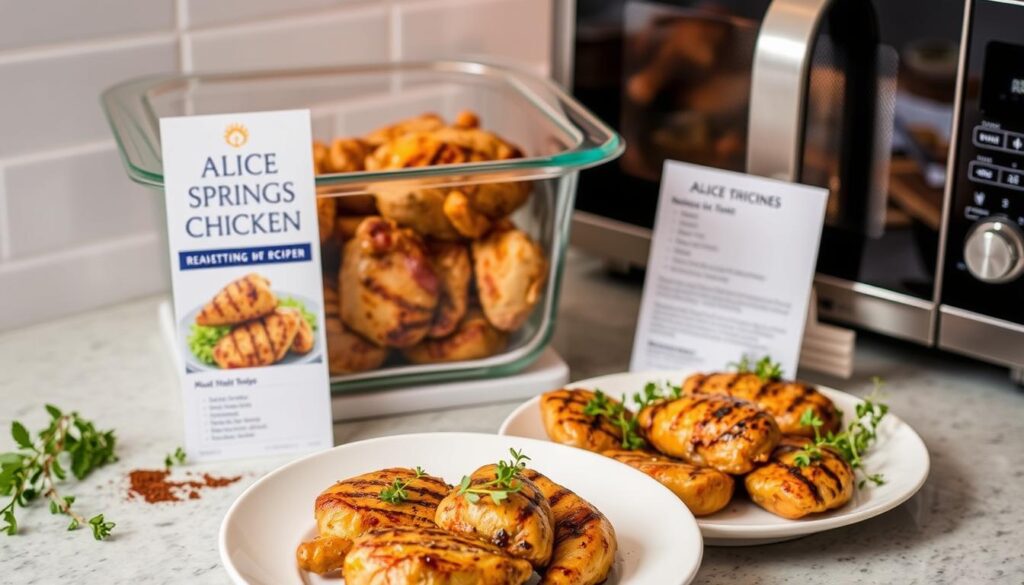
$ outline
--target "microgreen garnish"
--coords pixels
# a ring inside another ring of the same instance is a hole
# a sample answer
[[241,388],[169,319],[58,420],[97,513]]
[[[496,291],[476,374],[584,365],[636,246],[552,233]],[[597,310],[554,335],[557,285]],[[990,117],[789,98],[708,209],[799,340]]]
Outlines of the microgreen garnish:
[[15,511],[17,506],[26,507],[37,498],[42,497],[48,500],[51,513],[70,516],[69,530],[74,530],[88,523],[95,539],[104,540],[116,524],[104,520],[102,513],[87,520],[73,509],[75,496],[61,496],[56,485],[67,477],[68,470],[78,480],[84,479],[94,470],[118,459],[114,452],[116,440],[113,431],[97,431],[93,423],[82,418],[75,412],[65,414],[55,406],[45,405],[51,419],[49,425],[38,433],[38,439],[34,441],[25,426],[17,421],[13,422],[11,433],[18,447],[17,451],[0,454],[0,496],[14,496],[0,511],[0,518],[3,522],[0,530],[11,536],[19,532]]
[[387,503],[396,504],[402,503],[408,499],[408,495],[406,489],[413,480],[424,476],[427,473],[418,465],[415,469],[415,476],[406,480],[395,479],[391,485],[382,489],[378,495],[379,499]]
[[856,405],[856,418],[845,431],[838,433],[830,431],[825,435],[821,435],[820,428],[824,423],[810,408],[801,415],[800,424],[813,427],[815,439],[794,456],[794,463],[799,467],[804,467],[822,458],[822,447],[831,448],[843,458],[853,469],[861,474],[862,478],[858,484],[861,488],[869,481],[877,485],[885,484],[885,478],[880,474],[867,474],[863,468],[863,456],[877,436],[877,429],[880,422],[888,412],[889,406],[879,401],[880,389],[883,383],[879,377],[873,378],[874,390],[868,397]]
[[475,504],[480,501],[482,495],[488,495],[495,504],[499,504],[508,498],[510,494],[519,492],[523,486],[522,481],[516,481],[516,477],[526,466],[526,462],[531,459],[520,450],[510,449],[511,458],[506,461],[499,461],[496,466],[496,476],[494,480],[476,485],[471,485],[471,479],[468,475],[463,477],[459,486],[459,493],[468,501]]
[[[625,393],[618,402],[612,400],[604,393],[599,388],[594,391],[595,396],[584,406],[583,413],[589,416],[602,416],[618,427],[622,435],[621,447],[625,449],[632,450],[642,449],[647,446],[646,442],[639,434],[637,428],[637,421],[625,407],[626,397]],[[641,392],[634,393],[631,398],[636,405],[638,411],[655,402],[667,399],[677,399],[681,396],[682,388],[667,381],[648,381]]]
[[781,363],[773,362],[770,356],[766,355],[753,363],[750,356],[745,354],[736,362],[732,362],[727,366],[733,369],[738,373],[754,373],[764,381],[768,381],[781,379],[782,375]]
[[165,467],[169,469],[176,464],[180,465],[185,463],[187,457],[183,448],[179,446],[175,450],[174,452],[166,456],[164,462]]

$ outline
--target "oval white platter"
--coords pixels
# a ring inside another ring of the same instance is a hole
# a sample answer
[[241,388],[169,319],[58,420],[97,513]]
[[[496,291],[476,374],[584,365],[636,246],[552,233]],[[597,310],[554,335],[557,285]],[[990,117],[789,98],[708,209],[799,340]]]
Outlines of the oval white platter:
[[473,433],[426,433],[377,438],[344,445],[303,458],[279,468],[257,481],[236,500],[222,522],[220,534],[220,556],[233,582],[249,584],[344,583],[337,578],[324,579],[297,569],[294,550],[302,541],[316,536],[312,504],[319,493],[337,481],[381,468],[419,466],[453,484],[482,465],[507,458],[509,448],[521,449],[530,457],[529,466],[572,490],[596,506],[607,516],[616,530],[619,552],[607,585],[682,585],[690,582],[698,569],[703,550],[701,535],[694,518],[678,498],[648,476],[600,455],[542,440]]
[[[872,473],[882,473],[885,479],[885,485],[876,486],[869,483],[863,489],[856,489],[851,501],[839,509],[798,520],[788,520],[772,514],[757,506],[743,495],[737,494],[726,508],[714,514],[696,519],[706,545],[737,546],[763,544],[787,540],[860,522],[883,513],[899,505],[915,494],[926,480],[929,470],[929,454],[922,440],[911,427],[890,412],[880,424],[877,441],[864,459],[865,468]],[[620,373],[574,382],[566,386],[572,388],[599,389],[614,397],[641,391],[646,382],[654,380],[668,380],[678,384],[689,374],[682,372],[661,372]],[[523,404],[509,415],[499,429],[498,434],[548,440],[541,418],[538,396]],[[844,392],[818,386],[845,414],[844,425],[848,423],[860,399]]]

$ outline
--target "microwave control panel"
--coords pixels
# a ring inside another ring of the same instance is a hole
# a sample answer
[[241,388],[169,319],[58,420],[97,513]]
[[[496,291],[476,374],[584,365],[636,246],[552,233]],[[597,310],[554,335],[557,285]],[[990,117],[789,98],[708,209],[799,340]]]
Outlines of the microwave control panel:
[[966,54],[957,137],[955,164],[947,229],[941,300],[944,304],[1016,323],[1024,323],[1024,38],[1019,31],[1024,30],[1024,3],[978,0],[973,3],[971,32]]

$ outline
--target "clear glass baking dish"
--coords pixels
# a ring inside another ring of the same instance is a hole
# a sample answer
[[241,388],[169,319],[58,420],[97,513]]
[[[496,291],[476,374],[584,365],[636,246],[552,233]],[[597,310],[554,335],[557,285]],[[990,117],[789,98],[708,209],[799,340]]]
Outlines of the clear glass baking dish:
[[[509,216],[515,226],[539,244],[548,261],[546,282],[527,320],[517,329],[507,334],[507,346],[499,353],[474,359],[437,363],[409,363],[394,349],[381,367],[367,371],[331,376],[334,391],[415,384],[465,378],[502,376],[518,372],[533,362],[549,342],[554,325],[560,283],[579,170],[611,160],[624,150],[619,136],[553,83],[515,70],[473,62],[444,61],[232,74],[175,75],[143,78],[118,84],[103,93],[102,102],[130,179],[162,191],[163,181],[158,121],[160,117],[299,108],[311,110],[314,139],[329,144],[339,137],[360,136],[382,126],[432,111],[448,122],[467,109],[477,113],[482,127],[520,148],[522,157],[393,169],[318,173],[316,180],[318,197],[343,197],[349,203],[391,190],[480,189],[481,185],[520,183],[529,187],[529,199]],[[337,278],[330,263],[339,259],[325,248],[325,282]]]

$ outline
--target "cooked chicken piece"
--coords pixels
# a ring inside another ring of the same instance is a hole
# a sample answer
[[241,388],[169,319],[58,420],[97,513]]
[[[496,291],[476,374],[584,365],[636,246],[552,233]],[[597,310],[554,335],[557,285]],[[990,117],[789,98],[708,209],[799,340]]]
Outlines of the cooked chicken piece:
[[320,141],[314,141],[312,148],[312,155],[314,166],[314,174],[320,174],[324,172],[324,166],[328,151],[328,147]]
[[[436,507],[450,488],[441,478],[425,475],[417,478],[414,470],[406,468],[389,468],[346,479],[331,486],[317,497],[314,508],[319,537],[299,545],[296,554],[301,568],[320,573],[340,568],[351,542],[371,529],[398,526],[433,527]],[[396,481],[410,482],[405,486],[406,500],[393,504],[380,499],[379,493]]]
[[440,286],[440,294],[437,308],[428,336],[436,338],[445,337],[454,331],[465,314],[468,306],[470,281],[472,276],[472,268],[468,248],[463,244],[437,241],[429,242],[428,250],[434,271],[438,277]]
[[544,571],[539,585],[595,585],[604,581],[612,568],[617,550],[617,542],[613,526],[597,508],[579,496],[532,469],[524,469],[521,475],[534,482],[551,505],[555,528],[555,543],[551,559]]
[[841,507],[852,498],[853,492],[854,473],[849,464],[836,453],[826,447],[821,448],[822,455],[821,459],[813,459],[809,465],[802,467],[796,465],[795,458],[809,440],[804,437],[785,437],[773,452],[770,462],[747,475],[745,481],[747,491],[753,501],[768,511],[788,519],[797,519],[808,515]]
[[434,311],[438,302],[439,286],[422,240],[417,234],[383,218],[371,217],[361,223],[354,237],[345,244],[339,281],[341,301],[341,317],[345,325],[380,346],[407,347],[416,344],[425,336],[432,324]]
[[462,128],[466,129],[471,128],[478,128],[480,125],[480,120],[478,115],[474,112],[470,110],[463,110],[457,114],[453,122],[453,126],[457,128]]
[[811,385],[801,382],[777,380],[765,380],[753,373],[713,373],[692,375],[683,382],[683,391],[688,394],[725,394],[752,402],[773,416],[782,433],[811,437],[815,436],[813,427],[799,424],[801,417],[809,408],[824,423],[820,429],[821,434],[838,430],[841,424],[841,415],[831,400]]
[[344,563],[345,585],[522,585],[532,576],[531,565],[527,561],[506,556],[498,548],[471,538],[450,533],[437,528],[413,527],[393,527],[375,530],[356,540]]
[[[595,398],[595,393],[588,390],[563,388],[541,394],[540,407],[545,430],[549,438],[555,442],[597,452],[621,448],[623,436],[620,428],[606,417],[588,415],[583,412],[586,404]],[[619,404],[616,399],[608,397],[609,402]]]
[[727,506],[734,492],[734,479],[726,473],[707,467],[700,467],[654,453],[642,451],[616,450],[603,451],[603,454],[635,468],[652,477],[675,493],[690,510],[694,516],[705,516],[718,511]]
[[319,240],[322,245],[334,237],[335,224],[335,220],[337,213],[337,202],[335,197],[318,197],[316,201],[318,226],[319,230]]
[[265,366],[278,362],[286,355],[293,343],[299,330],[302,318],[297,310],[289,308],[278,308],[268,315],[236,326],[216,343],[213,350],[213,357],[216,364],[223,369]]
[[413,132],[428,132],[444,127],[444,120],[438,115],[434,113],[425,113],[418,116],[404,120],[378,129],[365,135],[363,139],[372,145],[379,145]]
[[410,362],[419,364],[448,362],[480,359],[497,354],[507,346],[508,334],[493,327],[478,309],[471,309],[458,324],[456,330],[445,338],[426,338],[417,344],[403,350],[403,354]]
[[302,355],[306,354],[313,349],[315,342],[315,334],[313,329],[305,318],[300,318],[295,338],[290,348],[292,352]]
[[477,128],[443,127],[429,133],[434,139],[475,153],[484,160],[505,160],[523,157],[522,149],[506,141],[494,133]]
[[333,140],[325,153],[321,167],[325,173],[344,173],[362,171],[365,167],[365,159],[373,149],[369,143],[357,138],[341,138]]
[[[435,521],[438,526],[449,531],[473,537],[495,545],[511,556],[527,560],[535,567],[544,567],[551,558],[554,536],[552,512],[549,502],[534,483],[528,479],[518,476],[513,480],[523,484],[518,492],[509,493],[508,498],[497,504],[489,497],[483,496],[476,503],[472,503],[455,489],[445,497],[438,506]],[[489,464],[478,469],[470,476],[471,486],[478,486],[493,481],[497,476],[497,465]]]
[[353,238],[359,225],[370,216],[364,215],[339,215],[335,221],[334,234],[344,242]]
[[476,285],[482,307],[487,318],[495,327],[507,331],[514,331],[523,325],[542,295],[548,272],[548,264],[541,247],[524,232],[506,225],[493,231],[483,239],[473,242],[472,247]]
[[700,466],[711,467],[730,474],[746,474],[757,464],[767,461],[781,434],[773,417],[751,403],[724,395],[711,394],[698,396],[684,395],[681,399],[660,401],[638,412],[638,425],[641,435],[658,451]]
[[475,209],[470,198],[466,193],[473,193],[484,186],[467,186],[462,189],[454,189],[448,192],[443,202],[442,212],[456,232],[461,236],[471,239],[476,239],[482,236],[491,229],[493,223],[490,218]]
[[325,311],[325,329],[327,348],[329,374],[340,375],[376,369],[385,363],[389,349],[375,345],[357,334],[346,330],[340,318],[339,307],[340,301],[336,289],[325,285],[324,289]]
[[278,300],[270,288],[270,281],[260,275],[253,273],[233,281],[219,291],[211,301],[204,306],[196,317],[196,324],[203,326],[217,326],[238,324],[271,313],[277,306]]
[[383,184],[374,185],[377,206],[382,216],[412,229],[421,235],[440,240],[457,240],[460,236],[445,214],[443,207],[449,190],[438,188],[423,188],[411,189],[407,186]]

